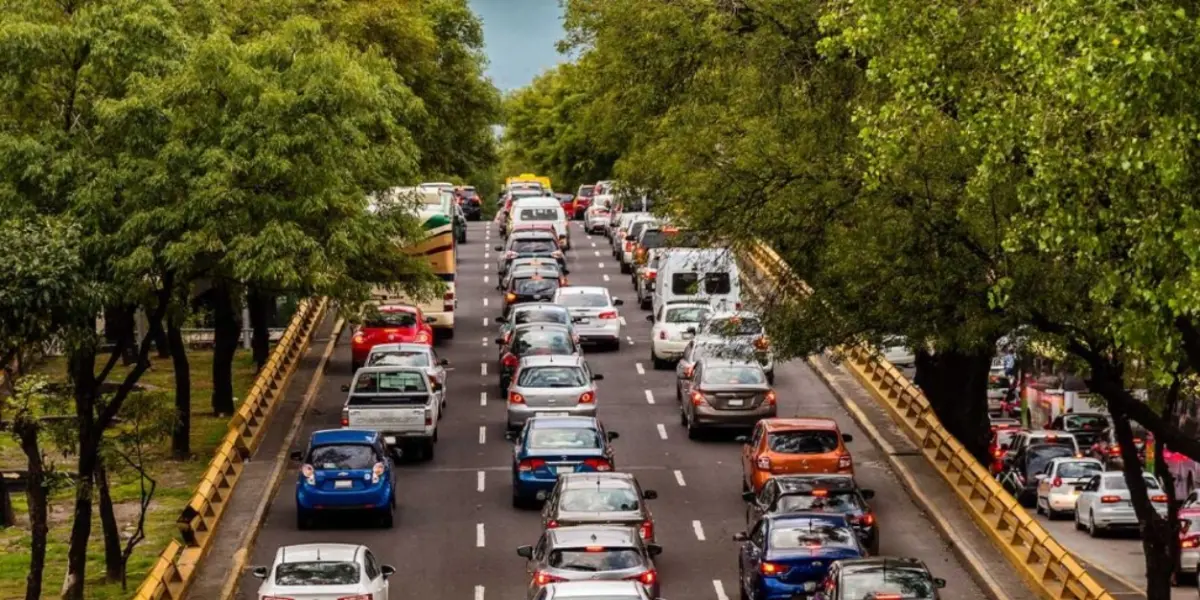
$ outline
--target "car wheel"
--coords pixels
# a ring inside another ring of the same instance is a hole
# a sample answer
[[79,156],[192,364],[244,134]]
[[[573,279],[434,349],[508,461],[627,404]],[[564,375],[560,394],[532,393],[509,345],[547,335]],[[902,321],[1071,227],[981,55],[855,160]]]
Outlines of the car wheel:
[[390,507],[387,509],[385,509],[381,516],[381,523],[382,527],[386,529],[390,529],[394,527],[394,510]]
[[1101,532],[1099,528],[1096,525],[1094,519],[1094,514],[1089,511],[1089,521],[1087,526],[1087,530],[1090,537],[1095,538],[1099,537]]
[[670,367],[670,363],[667,361],[659,358],[652,350],[651,355],[653,367],[656,370],[664,370]]
[[528,502],[517,493],[515,488],[512,495],[512,507],[516,509],[525,510],[529,506]]
[[622,262],[620,265],[620,272],[623,274],[629,274],[631,271],[631,266]]
[[700,431],[694,424],[693,420],[688,419],[685,424],[688,440],[697,440],[700,436]]
[[296,527],[300,531],[311,529],[311,522],[309,517],[305,511],[297,509]]
[[739,600],[751,600],[750,596],[747,593],[742,583],[741,573],[739,568],[739,580],[738,584],[739,590]]
[[1054,521],[1059,519],[1061,513],[1052,509],[1046,508],[1046,514],[1049,521]]
[[1042,514],[1043,512],[1040,498],[1035,499],[1035,514]]
[[680,412],[680,422],[682,427],[688,427],[688,421],[687,416],[685,411],[681,405]]
[[1073,518],[1075,529],[1078,531],[1083,531],[1084,529],[1083,523],[1080,521],[1078,511],[1077,511]]
[[641,309],[646,310],[650,310],[652,307],[652,300],[648,297],[640,301],[639,305]]
[[770,385],[774,385],[775,381],[775,372],[772,370],[766,374],[766,377]]
[[435,456],[435,440],[430,440],[423,443],[422,454],[421,461],[427,462],[432,461]]

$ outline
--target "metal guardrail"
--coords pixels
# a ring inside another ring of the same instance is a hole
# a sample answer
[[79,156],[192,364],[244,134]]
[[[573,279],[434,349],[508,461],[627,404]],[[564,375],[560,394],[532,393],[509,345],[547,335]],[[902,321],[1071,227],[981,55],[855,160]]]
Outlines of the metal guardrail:
[[[849,371],[886,409],[902,431],[921,449],[921,453],[950,486],[976,522],[1039,596],[1052,600],[1113,600],[1113,596],[1088,574],[1082,565],[1033,518],[942,425],[922,392],[875,350],[866,346],[841,348]],[[741,253],[742,263],[753,276],[744,279],[752,294],[763,299],[777,299],[790,293],[803,295],[812,292],[769,247],[759,243]],[[765,284],[771,286],[765,290],[758,287]]]
[[242,472],[245,463],[257,448],[265,431],[267,421],[328,306],[328,298],[302,301],[244,402],[231,419],[229,429],[190,500],[177,520],[181,539],[169,543],[137,590],[134,600],[176,600],[185,596],[199,565],[209,547],[209,543]]

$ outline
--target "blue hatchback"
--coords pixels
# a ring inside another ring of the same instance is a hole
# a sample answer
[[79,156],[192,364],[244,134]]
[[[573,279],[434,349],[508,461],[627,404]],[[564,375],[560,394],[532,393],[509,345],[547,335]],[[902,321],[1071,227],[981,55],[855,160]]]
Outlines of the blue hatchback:
[[582,472],[604,472],[614,470],[614,455],[610,441],[619,438],[617,432],[607,432],[596,418],[584,417],[535,416],[528,419],[515,441],[512,464],[512,502],[514,507],[522,508],[532,503],[544,500],[554,488],[559,474]]
[[348,513],[363,511],[378,517],[384,527],[392,527],[394,522],[395,494],[391,459],[382,436],[377,431],[352,429],[319,430],[312,434],[306,451],[292,453],[292,459],[303,462],[296,486],[297,528],[304,529],[309,528],[314,512],[337,512]]
[[751,600],[789,600],[799,595],[807,596],[815,593],[820,583],[826,576],[832,563],[838,560],[864,557],[866,553],[845,515],[825,513],[793,513],[766,516],[756,521],[749,534],[743,532],[735,535],[733,540],[741,542],[739,561],[739,581],[743,598]]

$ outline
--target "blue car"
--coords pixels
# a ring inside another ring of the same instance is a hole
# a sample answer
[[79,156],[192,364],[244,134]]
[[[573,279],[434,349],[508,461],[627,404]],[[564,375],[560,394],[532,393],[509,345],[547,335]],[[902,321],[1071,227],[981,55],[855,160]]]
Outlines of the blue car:
[[302,462],[296,486],[297,529],[306,529],[311,526],[313,517],[317,512],[335,512],[342,513],[365,512],[377,517],[384,528],[393,527],[396,500],[392,470],[393,464],[382,435],[377,431],[354,429],[319,430],[312,434],[306,451],[292,453],[291,458]]
[[605,472],[614,470],[613,451],[610,442],[619,437],[617,432],[607,432],[595,417],[567,417],[535,415],[527,420],[517,437],[514,445],[512,467],[512,502],[514,507],[521,508],[546,499],[555,486],[559,473]]
[[739,580],[741,596],[744,600],[791,600],[799,596],[810,596],[817,592],[819,584],[827,575],[832,563],[839,560],[865,557],[866,553],[852,527],[844,515],[827,513],[793,513],[766,516],[756,521],[749,534],[743,532],[735,535],[734,540],[742,543],[739,558]]

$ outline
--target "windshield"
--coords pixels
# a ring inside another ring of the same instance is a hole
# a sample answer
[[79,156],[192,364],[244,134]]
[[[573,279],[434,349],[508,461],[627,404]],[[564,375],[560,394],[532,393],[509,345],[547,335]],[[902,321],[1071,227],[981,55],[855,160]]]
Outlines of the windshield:
[[763,327],[761,321],[756,318],[735,317],[712,319],[705,324],[705,333],[727,336],[758,335],[763,333]]
[[364,323],[364,327],[371,328],[392,328],[411,327],[416,325],[417,321],[415,313],[404,311],[390,311],[384,312],[380,311],[374,313],[367,317]]
[[549,253],[558,250],[557,245],[554,241],[547,239],[536,239],[532,240],[514,240],[510,245],[510,250],[519,253]]
[[514,341],[512,347],[513,353],[519,356],[525,354],[537,355],[542,354],[570,354],[574,352],[574,345],[569,335],[562,331],[527,331],[519,334]]
[[998,447],[1005,444],[1011,445],[1013,438],[1021,431],[1016,429],[1012,429],[1010,430],[998,430],[996,433],[997,439],[996,443]]
[[577,571],[596,572],[632,569],[643,565],[643,561],[639,552],[633,548],[600,548],[552,550],[549,554],[548,565],[552,568]]
[[[1104,488],[1108,490],[1129,490],[1123,475],[1104,476]],[[1158,490],[1160,487],[1156,479],[1148,475],[1144,475],[1144,480],[1149,490]]]
[[518,380],[518,386],[540,388],[568,388],[581,387],[587,385],[587,379],[584,375],[583,370],[577,367],[557,366],[549,366],[545,367],[528,367],[521,370]]
[[534,428],[530,435],[528,444],[529,448],[538,450],[549,449],[599,449],[603,447],[597,431],[584,428],[565,428],[561,429],[547,428]]
[[554,291],[559,288],[559,280],[556,278],[518,278],[513,279],[512,288],[513,292],[519,295],[528,295],[543,294],[547,300],[552,296]]
[[858,500],[857,495],[851,492],[837,492],[822,496],[809,494],[784,495],[780,497],[776,503],[777,510],[781,512],[798,512],[810,510],[828,511],[842,513],[849,513],[862,511],[862,507]]
[[1097,474],[1103,471],[1102,465],[1098,462],[1086,461],[1071,461],[1069,462],[1060,462],[1057,468],[1057,476],[1064,478],[1082,478]]
[[710,308],[706,306],[683,306],[685,307],[667,308],[665,320],[668,323],[697,323],[709,313]]
[[425,352],[413,351],[389,351],[387,352],[372,353],[369,358],[368,366],[402,366],[423,367],[430,366],[431,362],[429,354]]
[[926,571],[915,569],[890,567],[885,569],[881,567],[857,569],[842,574],[843,598],[850,599],[870,598],[873,593],[877,598],[883,595],[898,596],[905,600],[922,600],[935,598],[935,589],[932,579]]
[[833,452],[839,448],[839,437],[836,432],[827,430],[798,430],[794,431],[768,432],[767,442],[769,449],[774,452],[788,454],[823,454]]
[[275,584],[282,586],[309,586],[350,585],[360,583],[360,567],[354,562],[299,562],[279,564],[276,568]]
[[529,323],[569,323],[570,319],[569,315],[565,311],[555,310],[525,310],[518,311],[514,317],[514,324],[518,325]]
[[329,444],[331,445],[316,446],[311,450],[308,461],[316,470],[365,470],[370,469],[379,461],[374,449],[370,445],[358,444]]
[[564,293],[559,296],[557,303],[567,307],[582,308],[597,308],[609,306],[609,300],[606,295],[599,293]]
[[419,393],[427,391],[426,384],[427,379],[424,373],[416,371],[396,371],[392,372],[374,372],[361,374],[355,381],[354,393],[376,393],[380,394],[399,393]]
[[595,185],[582,185],[578,190],[578,196],[583,197],[590,197],[594,195],[595,191]]
[[580,512],[607,512],[630,511],[639,510],[639,496],[634,488],[602,488],[589,486],[579,488],[574,488],[564,491],[560,500],[560,509],[565,511]]
[[1071,431],[1080,430],[1089,431],[1087,430],[1099,431],[1108,427],[1108,419],[1100,415],[1066,415],[1063,421],[1064,425],[1064,429]]
[[775,549],[800,549],[816,547],[829,547],[856,548],[855,534],[848,528],[828,522],[828,521],[813,520],[799,521],[797,525],[790,521],[773,529],[770,534],[770,548]]
[[729,367],[716,367],[703,370],[703,383],[726,384],[740,385],[763,384],[767,382],[762,369],[751,366],[733,366]]
[[519,219],[523,221],[553,221],[558,219],[558,215],[559,209],[545,207],[540,208],[522,208],[519,214]]

